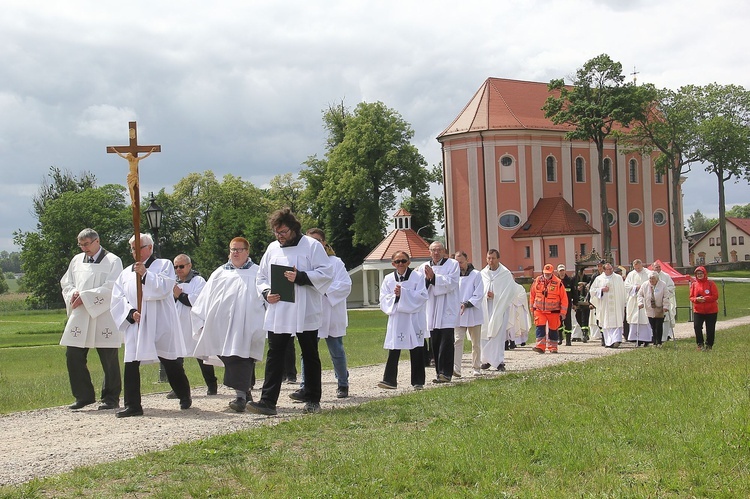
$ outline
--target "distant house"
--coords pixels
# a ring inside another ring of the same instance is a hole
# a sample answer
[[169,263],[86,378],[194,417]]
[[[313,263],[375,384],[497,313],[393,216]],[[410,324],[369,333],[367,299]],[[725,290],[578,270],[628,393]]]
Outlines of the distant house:
[[352,290],[347,300],[348,308],[362,306],[366,307],[378,304],[379,298],[379,289],[384,277],[394,269],[391,263],[391,257],[395,251],[404,251],[411,256],[411,268],[415,268],[422,263],[430,260],[429,243],[411,228],[411,214],[402,208],[394,214],[394,228],[365,259],[363,264],[349,271],[352,282]]
[[[545,263],[563,263],[571,269],[577,260],[595,250],[602,252],[602,223],[609,223],[612,235],[612,260],[616,263],[626,263],[638,258],[644,261],[676,261],[673,246],[671,171],[662,174],[655,170],[653,156],[625,151],[614,139],[605,142],[604,159],[608,207],[607,214],[601,210],[597,147],[589,141],[565,139],[565,135],[572,127],[552,123],[541,109],[550,94],[545,83],[488,78],[456,118],[437,138],[442,147],[446,216],[446,248],[466,251],[470,261],[482,262],[488,249],[499,249],[501,262],[514,273],[540,272]],[[686,241],[681,250],[684,260],[689,255]],[[682,195],[678,199],[681,219]]]
[[[729,255],[727,262],[750,261],[750,219],[734,218],[727,218],[727,239]],[[690,246],[690,265],[700,265],[722,261],[721,254],[721,235],[718,223],[706,232]]]

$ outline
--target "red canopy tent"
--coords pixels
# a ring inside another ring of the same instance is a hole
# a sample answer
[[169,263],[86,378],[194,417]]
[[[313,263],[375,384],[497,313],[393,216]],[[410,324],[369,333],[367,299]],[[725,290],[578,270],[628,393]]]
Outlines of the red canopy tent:
[[[691,280],[691,277],[687,275],[681,274],[675,270],[672,266],[667,263],[657,259],[654,263],[659,263],[662,271],[671,277],[675,284],[689,284]],[[653,270],[653,264],[647,267],[649,270]]]

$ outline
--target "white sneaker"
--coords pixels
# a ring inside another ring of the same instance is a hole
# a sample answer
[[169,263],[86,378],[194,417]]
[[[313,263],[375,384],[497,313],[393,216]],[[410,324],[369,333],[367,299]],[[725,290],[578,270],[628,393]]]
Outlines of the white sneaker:
[[482,376],[482,374],[480,370],[473,370],[473,376],[476,377]]

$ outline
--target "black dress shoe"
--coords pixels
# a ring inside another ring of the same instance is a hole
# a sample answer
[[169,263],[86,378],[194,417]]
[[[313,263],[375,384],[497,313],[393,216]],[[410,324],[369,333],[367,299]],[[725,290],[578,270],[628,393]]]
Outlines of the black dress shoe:
[[119,407],[119,403],[114,403],[102,402],[102,404],[98,406],[98,410],[111,410],[118,409]]
[[125,409],[116,413],[115,416],[118,418],[123,418],[135,416],[142,416],[144,413],[141,407],[136,408],[132,407],[126,407]]
[[210,396],[217,395],[218,393],[218,386],[214,384],[207,387],[207,395]]
[[183,410],[189,409],[192,405],[192,398],[188,397],[189,398],[183,399],[180,402],[180,409]]
[[84,407],[95,403],[95,401],[77,401],[74,403],[67,407],[72,410],[76,410],[80,409]]

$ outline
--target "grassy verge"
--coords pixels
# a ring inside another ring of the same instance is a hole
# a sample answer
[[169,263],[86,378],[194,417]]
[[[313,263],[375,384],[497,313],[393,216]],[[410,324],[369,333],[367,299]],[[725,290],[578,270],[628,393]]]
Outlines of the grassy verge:
[[102,497],[228,497],[269,495],[284,497],[742,497],[750,497],[750,437],[746,340],[750,327],[742,327],[720,333],[717,349],[710,353],[697,352],[684,340],[679,348],[643,349],[581,363],[573,363],[397,397],[262,428],[217,437],[122,462],[80,469],[72,473],[0,490],[7,497],[73,496]]

